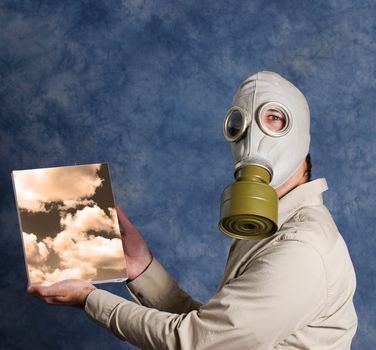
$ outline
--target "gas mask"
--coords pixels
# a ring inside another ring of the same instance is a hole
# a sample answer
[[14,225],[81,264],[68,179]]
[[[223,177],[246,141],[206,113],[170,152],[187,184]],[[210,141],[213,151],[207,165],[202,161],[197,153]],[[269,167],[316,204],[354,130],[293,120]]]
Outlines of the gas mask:
[[276,73],[263,71],[251,76],[241,84],[232,102],[232,106],[226,115],[224,122],[224,137],[230,143],[235,166],[234,174],[236,182],[225,188],[222,195],[219,227],[221,231],[232,237],[242,239],[261,239],[272,235],[278,230],[278,197],[275,189],[283,184],[291,176],[296,172],[308,153],[310,140],[310,116],[307,102],[303,94],[291,83]]

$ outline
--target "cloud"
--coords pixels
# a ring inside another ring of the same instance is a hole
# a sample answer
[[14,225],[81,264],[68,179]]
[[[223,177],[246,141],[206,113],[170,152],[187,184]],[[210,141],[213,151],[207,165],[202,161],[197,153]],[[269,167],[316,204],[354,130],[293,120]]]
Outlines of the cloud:
[[79,210],[74,214],[67,214],[60,222],[61,226],[65,228],[66,231],[75,233],[85,232],[89,230],[100,231],[114,231],[120,236],[119,227],[116,218],[115,210],[111,208],[110,211],[111,217],[108,217],[102,209],[95,205],[96,206],[90,207],[86,207],[81,210]]
[[80,200],[94,195],[96,188],[101,185],[102,180],[97,174],[101,164],[91,164],[87,165],[38,169],[15,171],[13,173],[17,196],[17,202],[19,207],[33,212],[40,211],[46,211],[45,207],[45,203],[57,201],[63,201],[65,205],[76,203],[80,204]]
[[23,239],[24,243],[25,253],[27,257],[27,261],[29,264],[36,265],[43,263],[46,261],[49,253],[45,243],[41,242],[37,242],[37,236],[32,233],[27,233],[23,232]]
[[91,280],[96,274],[96,269],[89,269],[90,267],[85,268],[85,273],[83,273],[83,269],[78,267],[70,268],[63,269],[57,268],[51,271],[47,269],[41,269],[35,266],[29,266],[29,276],[32,284],[50,285],[59,281],[66,279],[72,279]]
[[[64,229],[55,237],[47,237],[42,242],[37,242],[37,237],[33,234],[28,234],[24,233],[24,239],[28,263],[30,280],[32,284],[39,284],[48,285],[67,278],[76,278],[91,281],[95,280],[99,269],[109,269],[117,271],[125,271],[125,263],[116,212],[113,208],[108,208],[110,213],[110,217],[98,206],[86,207],[78,211],[74,214],[68,214],[60,220]],[[52,267],[45,263],[51,253],[58,257],[58,262],[57,266]],[[90,231],[105,231],[111,233],[114,238],[108,238],[87,233]]]
[[124,259],[121,242],[120,238],[109,239],[91,235],[88,238],[73,242],[72,237],[69,237],[66,232],[62,232],[59,241],[70,242],[64,245],[59,244],[55,241],[52,246],[53,250],[58,254],[61,259],[60,265],[66,269],[70,269],[75,267],[80,266],[82,278],[86,279],[85,275],[91,275],[92,270],[96,274],[97,268],[109,268],[117,270],[120,270],[124,268]]

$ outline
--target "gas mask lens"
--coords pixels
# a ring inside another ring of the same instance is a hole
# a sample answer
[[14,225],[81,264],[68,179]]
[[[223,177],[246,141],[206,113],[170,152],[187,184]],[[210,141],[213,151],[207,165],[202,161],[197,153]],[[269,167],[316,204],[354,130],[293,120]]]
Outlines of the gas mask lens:
[[234,142],[240,139],[244,132],[246,128],[246,121],[244,112],[242,111],[238,108],[232,108],[227,114],[225,118],[224,127],[224,135],[227,141],[232,142]]
[[257,122],[261,130],[266,134],[271,136],[276,137],[282,136],[287,134],[291,127],[291,119],[290,114],[286,107],[279,103],[273,102],[262,105],[258,112],[257,118]]

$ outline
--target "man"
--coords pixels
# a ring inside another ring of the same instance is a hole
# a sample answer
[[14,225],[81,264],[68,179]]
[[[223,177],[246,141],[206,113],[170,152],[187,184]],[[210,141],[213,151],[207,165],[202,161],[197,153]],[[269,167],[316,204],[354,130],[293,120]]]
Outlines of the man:
[[[225,120],[225,137],[231,143],[235,166],[236,183],[225,189],[222,199],[220,230],[234,237],[222,281],[216,293],[208,303],[203,305],[195,301],[184,292],[151,254],[143,238],[121,210],[117,207],[129,280],[128,287],[140,305],[96,288],[89,283],[76,280],[62,281],[49,287],[33,286],[27,290],[49,303],[81,306],[93,320],[112,331],[118,337],[145,349],[349,349],[357,326],[357,319],[353,304],[353,296],[355,289],[355,274],[346,246],[322,200],[322,193],[328,188],[324,179],[309,181],[310,165],[308,153],[309,145],[309,110],[303,94],[294,86],[279,75],[269,72],[260,72],[247,79],[240,87]],[[273,204],[274,188],[278,197],[278,219]],[[260,211],[265,202],[267,207]]]

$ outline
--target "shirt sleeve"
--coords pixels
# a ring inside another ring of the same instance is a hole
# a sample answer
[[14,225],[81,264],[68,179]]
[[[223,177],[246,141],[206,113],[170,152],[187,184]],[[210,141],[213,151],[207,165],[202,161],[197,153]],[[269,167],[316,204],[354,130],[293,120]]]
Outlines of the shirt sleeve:
[[148,267],[142,274],[132,281],[127,283],[127,287],[132,296],[141,304],[145,306],[152,307],[161,311],[176,313],[187,313],[193,310],[197,310],[202,304],[192,299],[186,292],[181,289],[177,283],[158,261],[154,256],[151,263]]
[[102,326],[107,328],[120,338],[144,349],[217,349],[252,349],[257,350],[273,348],[290,334],[308,324],[326,307],[327,293],[325,270],[321,257],[314,249],[301,242],[288,242],[272,248],[254,260],[237,276],[224,285],[207,304],[203,305],[197,310],[180,314],[165,312],[139,305],[98,289],[89,294],[85,308],[88,315]]

